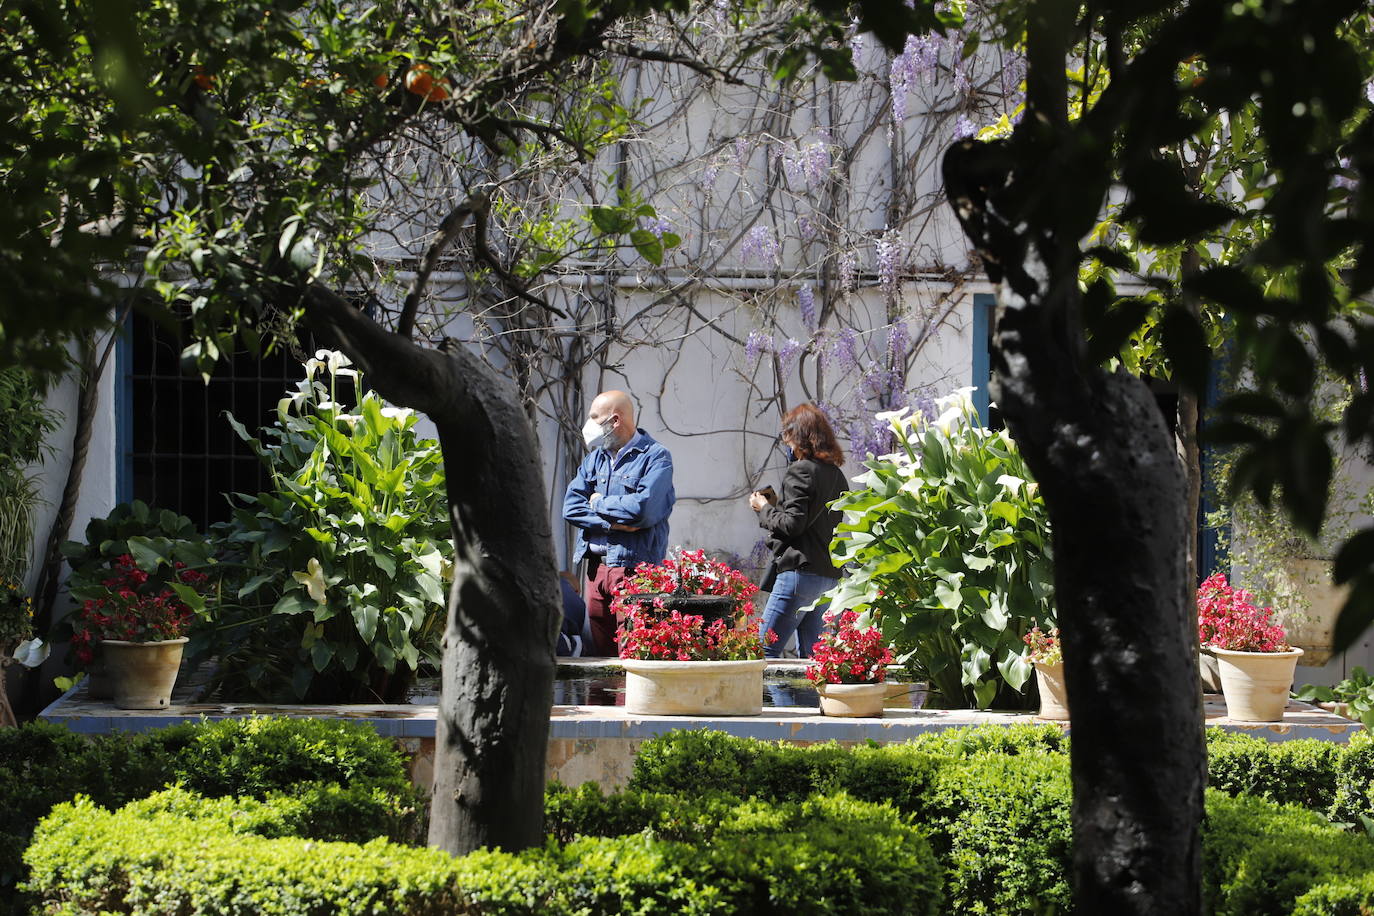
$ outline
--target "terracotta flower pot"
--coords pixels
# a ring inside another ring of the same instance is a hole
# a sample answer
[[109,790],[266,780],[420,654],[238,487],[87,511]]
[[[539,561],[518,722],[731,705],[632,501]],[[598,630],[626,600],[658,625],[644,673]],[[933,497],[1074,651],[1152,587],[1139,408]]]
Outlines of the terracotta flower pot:
[[1039,718],[1051,720],[1066,720],[1070,718],[1063,666],[1062,662],[1052,665],[1034,663],[1040,700]]
[[817,687],[820,700],[820,709],[823,715],[838,717],[879,717],[883,716],[884,702],[888,692],[888,685],[881,682],[876,683],[844,684],[822,684]]
[[163,709],[170,705],[171,692],[175,683],[187,637],[155,642],[131,642],[115,640],[103,640],[101,645],[107,668],[112,678],[114,706],[123,709]]
[[1228,717],[1234,720],[1252,722],[1272,722],[1281,720],[1287,704],[1297,662],[1304,653],[1299,647],[1285,652],[1255,652],[1235,651],[1212,647],[1211,651],[1218,659],[1220,676]]
[[697,715],[730,716],[759,715],[762,709],[763,677],[767,659],[731,661],[673,661],[622,659],[626,676],[625,713],[647,715]]

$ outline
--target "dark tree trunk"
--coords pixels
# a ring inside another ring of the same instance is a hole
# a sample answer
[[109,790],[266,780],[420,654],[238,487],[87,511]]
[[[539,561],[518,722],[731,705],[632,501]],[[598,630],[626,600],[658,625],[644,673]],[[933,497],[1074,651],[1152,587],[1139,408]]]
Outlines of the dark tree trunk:
[[486,846],[514,850],[541,844],[545,770],[557,628],[562,617],[538,444],[514,387],[461,345],[428,350],[382,328],[330,291],[315,288],[308,298],[307,321],[325,332],[359,365],[379,393],[395,404],[420,409],[437,425],[443,449],[455,546],[455,571],[444,642],[442,684],[436,734],[435,776],[429,843],[457,855]]
[[1073,729],[1072,756],[1075,900],[1079,913],[1195,915],[1201,911],[1199,827],[1202,815],[1205,765],[1195,626],[1187,599],[1183,473],[1171,438],[1149,390],[1141,380],[1086,364],[1078,280],[1079,242],[1095,220],[1110,181],[1091,137],[1069,124],[1065,107],[1065,53],[1078,5],[1052,1],[1033,5],[1028,26],[1028,107],[1010,142],[958,144],[945,155],[944,174],[951,203],[994,283],[1000,284],[993,395],[1044,495],[1053,527],[1056,595]]

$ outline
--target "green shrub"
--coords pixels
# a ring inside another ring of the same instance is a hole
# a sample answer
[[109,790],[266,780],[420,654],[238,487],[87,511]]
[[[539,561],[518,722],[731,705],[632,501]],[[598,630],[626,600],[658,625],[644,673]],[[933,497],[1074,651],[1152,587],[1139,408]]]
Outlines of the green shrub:
[[238,795],[258,797],[305,783],[330,783],[381,788],[394,792],[408,792],[411,788],[404,761],[392,740],[380,736],[368,725],[326,720],[257,717],[175,727],[151,733],[153,740],[166,744],[176,755],[174,777],[196,792],[209,796]]
[[805,747],[740,738],[713,731],[674,731],[645,742],[637,754],[630,786],[644,791],[693,795],[705,787],[740,798],[754,797],[769,800],[798,800],[815,793],[841,789],[862,800],[878,802],[889,801],[900,810],[909,810],[928,788],[941,759],[910,746],[862,747],[850,751],[833,742]]
[[[583,804],[582,818],[605,817],[604,829],[622,829],[647,804],[647,792],[697,796],[705,787],[734,796],[797,802],[816,792],[848,792],[864,800],[885,801],[931,831],[930,842],[948,874],[947,892],[953,912],[1001,914],[1048,912],[1069,907],[1070,894],[1067,875],[1070,837],[1069,812],[1070,790],[1067,755],[1039,750],[1061,745],[1057,728],[1020,728],[1000,737],[994,729],[969,729],[941,740],[847,750],[833,744],[799,748],[707,732],[673,732],[642,744],[630,785],[646,795],[627,794],[600,813],[586,796],[554,801],[553,807],[561,812],[560,829],[568,830],[566,813]],[[951,752],[943,758],[926,752],[931,746]],[[998,748],[996,753],[979,752],[980,745]]]
[[[84,794],[101,806],[118,807],[176,782],[202,796],[293,794],[311,803],[316,829],[324,831],[332,819],[334,835],[342,837],[385,835],[402,841],[416,835],[423,819],[423,798],[407,781],[403,759],[393,743],[365,725],[311,720],[255,718],[179,725],[135,735],[120,732],[99,736],[80,736],[61,726],[40,722],[0,731],[0,913],[4,913],[23,872],[22,855],[35,825],[54,805]],[[350,819],[364,815],[380,826],[375,832],[348,832]],[[23,902],[14,899],[12,912],[23,912]],[[345,793],[330,787],[335,784],[347,787]]]
[[1019,914],[1067,912],[1071,905],[1069,874],[1071,835],[1070,815],[1071,789],[1067,756],[1055,754],[1025,753],[972,756],[941,770],[923,810],[912,811],[917,821],[929,826],[932,846],[949,873],[946,889],[953,912],[973,914]]
[[1374,874],[1366,874],[1348,880],[1319,885],[1306,892],[1296,900],[1291,916],[1367,916],[1374,911]]
[[1293,806],[1279,806],[1257,798],[1233,798],[1212,790],[1208,795],[1203,839],[1204,861],[1204,909],[1219,916],[1265,916],[1291,913],[1298,898],[1318,886],[1361,879],[1374,869],[1374,846],[1364,837],[1334,829],[1318,814]]
[[909,746],[931,754],[952,757],[966,757],[990,753],[1003,754],[1017,754],[1027,752],[1054,752],[1068,754],[1070,737],[1063,728],[1049,724],[1018,723],[1011,726],[987,724],[922,733],[909,742]]
[[1281,804],[1297,804],[1315,811],[1329,811],[1336,794],[1337,778],[1345,748],[1334,743],[1312,739],[1272,742],[1257,737],[1234,734],[1213,728],[1207,730],[1208,780],[1211,787],[1234,796],[1243,795],[1259,797]]
[[1331,821],[1359,826],[1364,818],[1374,818],[1374,741],[1368,731],[1362,730],[1353,735],[1338,757],[1334,796],[1327,814]]
[[[677,798],[643,796],[638,808],[658,825],[623,837],[588,836],[517,855],[485,852],[455,860],[433,850],[405,849],[380,839],[361,845],[283,838],[297,817],[289,799],[212,801],[197,807],[195,797],[175,789],[111,813],[84,799],[58,806],[40,826],[26,857],[32,869],[31,886],[45,905],[69,912],[239,914],[257,913],[558,914],[833,914],[930,916],[942,912],[939,870],[923,836],[890,809],[838,795],[779,805],[714,800],[700,805]],[[581,793],[589,810],[595,792]],[[671,807],[690,810],[672,817]]]
[[266,837],[285,837],[363,843],[379,838],[415,845],[421,840],[420,812],[403,797],[375,787],[345,787],[334,784],[315,784],[298,787],[290,792],[272,792],[260,798],[246,797],[208,798],[179,786],[167,789],[131,803],[122,809],[137,817],[166,813],[220,824],[232,832],[253,834]]

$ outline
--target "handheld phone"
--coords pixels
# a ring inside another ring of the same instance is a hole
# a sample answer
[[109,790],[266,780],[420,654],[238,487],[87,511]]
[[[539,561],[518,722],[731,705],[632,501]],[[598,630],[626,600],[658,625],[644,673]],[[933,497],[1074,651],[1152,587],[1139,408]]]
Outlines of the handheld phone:
[[771,485],[765,486],[755,491],[761,495],[771,504],[776,504],[778,497],[773,487]]

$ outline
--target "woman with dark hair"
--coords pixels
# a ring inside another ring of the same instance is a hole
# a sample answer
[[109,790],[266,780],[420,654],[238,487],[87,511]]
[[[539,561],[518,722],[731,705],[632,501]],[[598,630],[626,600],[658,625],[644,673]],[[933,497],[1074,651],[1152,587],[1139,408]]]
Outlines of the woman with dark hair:
[[[790,460],[776,505],[761,491],[750,495],[750,506],[758,513],[760,526],[768,531],[767,544],[773,556],[760,588],[771,593],[761,625],[767,657],[779,658],[793,632],[797,632],[799,656],[808,658],[823,626],[822,608],[798,614],[837,582],[840,573],[830,560],[829,548],[840,513],[827,506],[846,489],[846,478],[841,469],[843,454],[826,415],[811,403],[803,403],[789,411],[783,419],[781,438]],[[776,635],[772,643],[766,642],[769,629]]]

